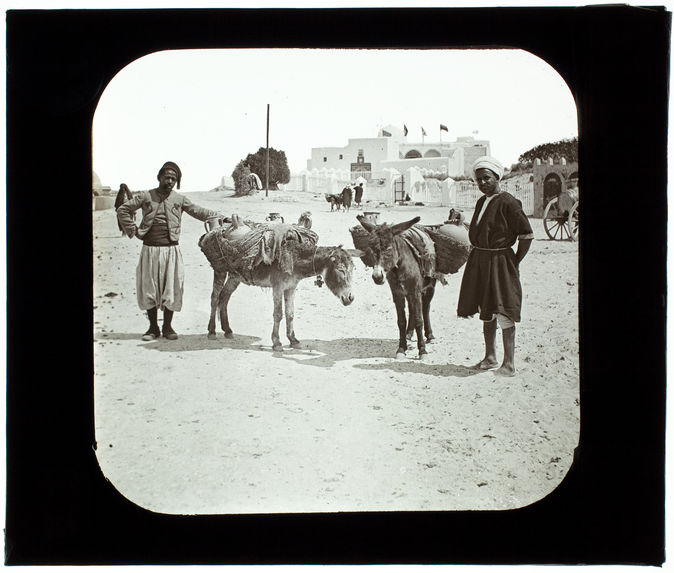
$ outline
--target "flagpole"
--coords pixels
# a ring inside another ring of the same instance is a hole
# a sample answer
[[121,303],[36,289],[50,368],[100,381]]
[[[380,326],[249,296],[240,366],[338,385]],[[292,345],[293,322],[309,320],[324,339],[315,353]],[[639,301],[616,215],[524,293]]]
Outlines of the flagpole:
[[268,197],[269,183],[269,122],[270,108],[270,104],[267,104],[267,111],[266,134],[266,169],[265,192],[265,197]]

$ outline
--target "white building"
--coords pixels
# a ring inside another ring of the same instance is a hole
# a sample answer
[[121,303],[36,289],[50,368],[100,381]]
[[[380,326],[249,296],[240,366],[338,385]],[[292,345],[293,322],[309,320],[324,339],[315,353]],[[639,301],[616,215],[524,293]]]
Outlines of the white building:
[[380,130],[377,137],[349,139],[345,147],[328,147],[312,148],[311,157],[307,162],[307,172],[328,171],[350,172],[352,180],[361,175],[367,180],[381,177],[385,169],[395,169],[402,173],[413,167],[429,173],[445,174],[450,177],[471,176],[470,167],[477,157],[490,154],[490,145],[488,140],[478,140],[472,137],[460,137],[452,142],[433,141],[409,142],[407,137],[399,127],[389,125]]

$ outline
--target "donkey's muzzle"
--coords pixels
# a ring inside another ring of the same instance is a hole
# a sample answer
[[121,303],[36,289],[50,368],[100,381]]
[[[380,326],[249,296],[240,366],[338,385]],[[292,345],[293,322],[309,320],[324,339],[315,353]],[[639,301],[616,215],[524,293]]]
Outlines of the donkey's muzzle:
[[372,274],[372,278],[374,282],[378,285],[380,285],[384,284],[385,280],[385,276],[381,267],[375,267]]
[[341,296],[340,299],[343,305],[346,306],[350,305],[353,301],[354,300],[354,296],[350,293]]

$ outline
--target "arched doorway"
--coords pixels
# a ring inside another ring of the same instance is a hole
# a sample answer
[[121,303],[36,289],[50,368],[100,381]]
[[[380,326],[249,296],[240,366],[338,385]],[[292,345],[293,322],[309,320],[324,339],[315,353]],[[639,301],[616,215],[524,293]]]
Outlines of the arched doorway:
[[441,157],[441,155],[439,151],[435,149],[430,149],[425,152],[424,157]]
[[405,159],[410,159],[421,158],[422,156],[420,152],[416,150],[409,150],[405,155]]
[[560,177],[555,173],[551,173],[546,176],[543,185],[543,190],[544,206],[552,199],[557,198],[562,189],[562,185]]

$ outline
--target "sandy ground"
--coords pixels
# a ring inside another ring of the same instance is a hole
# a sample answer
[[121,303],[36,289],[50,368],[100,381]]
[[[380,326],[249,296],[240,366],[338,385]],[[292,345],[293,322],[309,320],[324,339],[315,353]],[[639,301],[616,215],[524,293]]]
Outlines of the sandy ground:
[[[437,289],[431,312],[435,340],[427,361],[419,362],[414,346],[407,359],[395,361],[398,327],[388,285],[376,286],[361,261],[355,260],[354,303],[346,308],[324,287],[318,289],[310,278],[300,283],[296,299],[295,329],[303,347],[271,352],[272,291],[241,285],[231,298],[229,318],[236,337],[207,340],[212,270],[196,243],[204,230],[203,223],[184,215],[181,246],[186,268],[184,307],[173,321],[179,340],[140,341],[148,324],[135,299],[135,269],[142,242],[120,236],[113,210],[94,211],[94,294],[95,418],[98,460],[105,475],[126,498],[151,511],[180,514],[501,509],[522,507],[545,497],[562,481],[570,466],[579,431],[578,302],[578,244],[547,239],[540,220],[532,219],[536,240],[520,269],[524,293],[523,319],[517,328],[517,377],[505,378],[468,369],[484,355],[480,320],[456,318],[456,307],[463,268]],[[293,223],[304,210],[311,211],[320,244],[353,247],[348,229],[359,211],[332,214],[323,198],[279,193],[236,199],[223,192],[189,194],[196,204],[260,221],[274,210]],[[401,222],[419,214],[424,224],[440,223],[447,217],[447,207],[381,207],[380,222]]]

